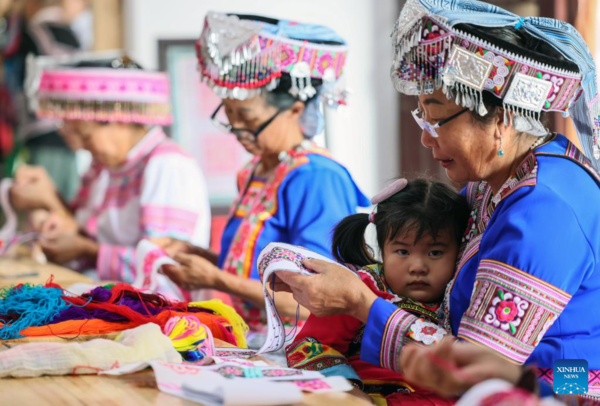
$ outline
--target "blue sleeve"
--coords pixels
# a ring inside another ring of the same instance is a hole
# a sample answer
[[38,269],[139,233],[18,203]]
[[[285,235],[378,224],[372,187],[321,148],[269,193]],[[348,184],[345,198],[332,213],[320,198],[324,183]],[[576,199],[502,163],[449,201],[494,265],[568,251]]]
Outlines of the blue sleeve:
[[408,343],[419,345],[433,345],[440,342],[447,333],[444,329],[429,321],[414,315],[381,298],[377,298],[370,310],[361,345],[361,360],[399,373],[401,369],[400,356],[403,346]]
[[359,205],[363,206],[366,199],[359,190],[348,173],[343,169],[330,166],[318,166],[310,163],[294,170],[282,186],[281,195],[282,208],[287,224],[288,240],[291,244],[301,246],[331,258],[331,239],[334,228],[343,218],[356,213]]
[[533,188],[523,188],[502,200],[483,236],[479,249],[479,261],[469,307],[462,316],[458,330],[458,337],[474,343],[489,347],[516,363],[524,363],[565,308],[573,295],[595,268],[593,249],[572,206],[546,185],[540,183]]
[[382,349],[384,335],[388,321],[397,309],[395,305],[381,298],[377,298],[373,304],[370,310],[361,345],[361,360],[368,362],[374,365],[381,366],[380,357]]

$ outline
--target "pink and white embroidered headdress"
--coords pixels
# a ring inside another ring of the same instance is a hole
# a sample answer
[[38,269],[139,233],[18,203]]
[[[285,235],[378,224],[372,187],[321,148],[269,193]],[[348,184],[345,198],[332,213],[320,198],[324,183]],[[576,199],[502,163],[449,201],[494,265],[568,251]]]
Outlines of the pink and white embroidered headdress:
[[124,68],[57,67],[46,69],[42,72],[37,96],[38,102],[37,115],[42,118],[69,120],[85,120],[132,123],[147,125],[169,125],[172,121],[170,99],[170,82],[166,73]]

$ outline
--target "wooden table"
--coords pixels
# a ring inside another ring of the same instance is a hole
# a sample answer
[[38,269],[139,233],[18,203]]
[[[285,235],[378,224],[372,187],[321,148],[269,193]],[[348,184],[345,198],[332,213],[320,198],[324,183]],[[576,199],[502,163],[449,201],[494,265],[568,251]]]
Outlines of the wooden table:
[[[158,391],[153,371],[144,371],[139,373],[117,377],[99,376],[71,376],[49,377],[14,379],[0,379],[0,404],[41,406],[46,405],[58,406],[71,405],[96,405],[100,406],[135,405],[189,406],[198,404]],[[331,394],[306,394],[300,406],[334,406],[339,405],[358,406],[369,405],[364,401],[346,393],[333,393]]]
[[0,258],[0,287],[5,287],[22,283],[45,284],[52,276],[54,282],[65,288],[75,283],[94,283],[91,279],[76,272],[60,266],[52,264],[39,264],[30,259],[16,259]]

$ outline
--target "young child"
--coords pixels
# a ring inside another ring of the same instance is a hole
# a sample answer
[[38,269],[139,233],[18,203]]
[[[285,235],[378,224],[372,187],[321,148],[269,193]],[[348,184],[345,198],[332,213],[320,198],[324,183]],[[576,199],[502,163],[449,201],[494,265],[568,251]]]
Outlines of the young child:
[[[441,340],[445,333],[437,324],[437,311],[443,298],[446,286],[453,276],[460,242],[465,230],[469,216],[469,208],[465,198],[442,183],[418,179],[409,182],[400,178],[372,199],[372,203],[377,205],[373,213],[351,215],[340,222],[334,231],[333,252],[338,261],[360,268],[357,272],[363,281],[379,296],[416,315],[420,318],[411,328],[410,337],[413,341],[428,344]],[[407,383],[401,374],[361,361],[360,356],[362,341],[365,325],[351,316],[336,316],[320,318],[311,315],[293,343],[286,348],[288,365],[294,368],[319,371],[328,376],[343,376],[365,392],[378,404],[452,404],[453,402]],[[383,263],[378,262],[365,240],[365,230],[370,223],[374,223]]]

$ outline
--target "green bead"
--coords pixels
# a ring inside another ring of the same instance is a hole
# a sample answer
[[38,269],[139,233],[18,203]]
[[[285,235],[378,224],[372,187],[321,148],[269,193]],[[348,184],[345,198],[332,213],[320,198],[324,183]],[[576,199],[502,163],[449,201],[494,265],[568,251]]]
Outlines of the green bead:
[[501,157],[504,156],[504,151],[502,150],[498,150],[497,155]]

